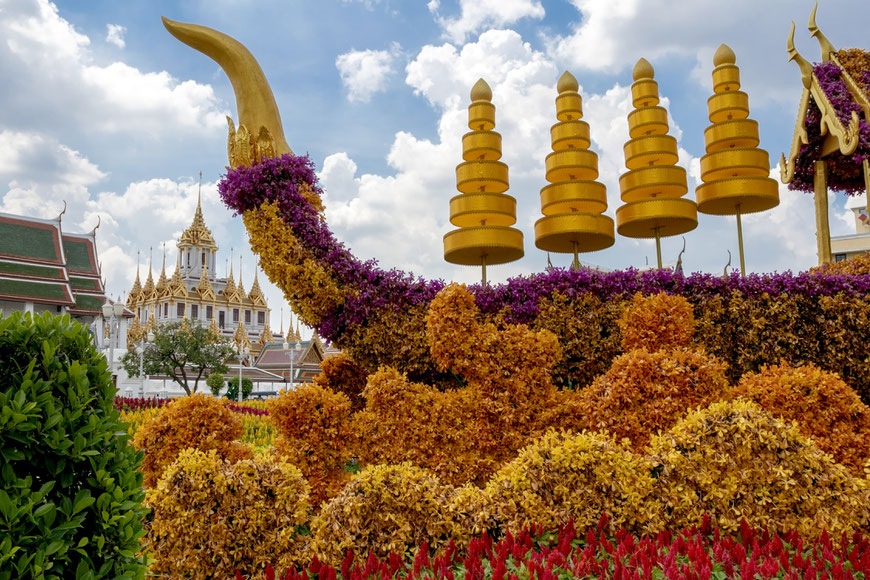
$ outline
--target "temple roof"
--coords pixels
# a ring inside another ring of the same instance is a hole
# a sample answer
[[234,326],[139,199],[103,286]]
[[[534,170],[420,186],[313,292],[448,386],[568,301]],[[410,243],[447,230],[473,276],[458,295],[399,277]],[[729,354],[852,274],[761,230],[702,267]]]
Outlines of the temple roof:
[[18,302],[31,302],[65,306],[71,314],[98,315],[106,298],[96,250],[95,237],[96,228],[88,234],[63,233],[61,217],[49,220],[8,214],[0,214],[0,298]]
[[823,159],[831,161],[828,168],[828,185],[832,189],[853,193],[865,189],[867,167],[858,158],[870,153],[866,144],[861,148],[862,139],[870,138],[870,100],[867,93],[870,88],[870,54],[860,49],[837,50],[815,24],[815,8],[810,18],[809,31],[818,40],[821,51],[821,62],[812,64],[799,54],[794,45],[794,23],[788,41],[789,58],[796,62],[800,70],[803,87],[794,134],[788,157],[782,155],[780,163],[781,179],[792,189],[813,191],[814,162]]
[[218,248],[210,230],[206,226],[204,220],[201,207],[201,190],[198,196],[197,205],[194,217],[192,223],[182,234],[177,247],[181,248],[191,246],[205,247],[216,251]]

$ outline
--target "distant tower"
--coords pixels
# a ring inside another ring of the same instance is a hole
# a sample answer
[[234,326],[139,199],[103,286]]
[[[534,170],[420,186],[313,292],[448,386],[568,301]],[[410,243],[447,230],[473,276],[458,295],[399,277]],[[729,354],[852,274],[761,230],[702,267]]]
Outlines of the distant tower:
[[582,99],[578,92],[579,85],[575,77],[566,71],[557,83],[556,114],[558,122],[551,127],[551,141],[553,152],[546,157],[546,180],[551,182],[540,191],[543,217],[535,223],[535,243],[538,248],[549,252],[574,253],[573,269],[579,269],[578,253],[595,251],[609,247],[614,244],[614,224],[610,217],[601,215],[607,208],[606,187],[596,180],[598,176],[598,156],[589,150],[590,142],[589,125],[582,119]]
[[658,268],[662,267],[660,238],[682,234],[692,230],[697,226],[697,208],[692,200],[682,198],[688,191],[685,169],[676,165],[678,158],[676,139],[668,135],[667,111],[658,105],[659,101],[658,85],[654,78],[654,68],[642,57],[633,68],[633,82],[631,89],[634,109],[628,116],[630,139],[624,146],[625,163],[629,171],[621,176],[619,181],[623,205],[616,210],[617,231],[621,235],[633,238],[655,238]]
[[468,127],[473,130],[462,137],[464,162],[456,167],[457,188],[461,193],[450,200],[450,222],[459,228],[444,235],[444,257],[447,262],[466,265],[478,265],[482,267],[482,283],[486,284],[486,266],[511,262],[523,257],[523,234],[519,229],[509,227],[516,223],[516,199],[504,193],[509,188],[508,166],[501,161],[501,135],[492,130],[495,126],[495,107],[492,103],[492,91],[484,80],[480,79],[472,88]]
[[740,90],[739,69],[736,65],[736,56],[730,47],[722,43],[714,55],[713,85],[714,95],[708,99],[708,113],[711,124],[705,131],[706,154],[700,159],[702,185],[696,188],[696,198],[699,211],[706,214],[736,216],[740,267],[741,274],[745,274],[745,269],[741,215],[768,210],[779,204],[778,183],[769,177],[770,168],[768,152],[758,147],[759,135],[757,122],[749,119],[749,99],[747,94]]

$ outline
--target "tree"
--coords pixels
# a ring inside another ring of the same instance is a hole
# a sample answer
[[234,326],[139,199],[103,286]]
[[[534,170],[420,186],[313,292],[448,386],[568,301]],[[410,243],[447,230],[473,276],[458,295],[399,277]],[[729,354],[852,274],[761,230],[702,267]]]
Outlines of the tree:
[[217,397],[224,385],[225,380],[224,375],[218,372],[212,372],[207,376],[206,380],[206,384],[209,388],[213,395],[213,396]]
[[[233,401],[238,400],[238,384],[239,380],[238,377],[231,378],[228,383],[228,388],[225,397]],[[253,391],[253,384],[252,380],[246,377],[242,377],[242,393],[243,399],[248,399]]]
[[[229,370],[225,361],[234,353],[228,341],[200,325],[190,326],[186,321],[165,323],[154,330],[154,342],[146,342],[143,354],[143,370],[146,375],[161,374],[168,376],[181,386],[188,395],[196,392],[200,378],[210,373],[225,373]],[[122,357],[121,362],[129,376],[139,376],[139,353],[134,350],[128,352]],[[192,390],[190,384],[191,380],[193,384]]]

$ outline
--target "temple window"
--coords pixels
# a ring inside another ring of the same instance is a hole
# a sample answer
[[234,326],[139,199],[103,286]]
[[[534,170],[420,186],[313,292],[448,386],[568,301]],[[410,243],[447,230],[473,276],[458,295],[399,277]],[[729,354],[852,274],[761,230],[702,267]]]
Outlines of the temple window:
[[178,318],[182,318],[184,317],[185,309],[185,304],[183,303],[178,303],[177,306],[177,316]]
[[263,325],[265,324],[265,311],[261,311],[257,313],[257,318],[258,324],[262,326]]
[[239,321],[239,310],[240,309],[237,308],[233,309],[233,321],[234,323],[238,323]]
[[194,319],[198,319],[198,306],[196,305],[191,305],[191,318]]
[[251,311],[249,310],[245,310],[245,324],[250,324],[251,322]]
[[168,317],[168,309],[169,305],[168,302],[166,303],[164,303],[164,311],[163,313],[164,317]]
[[206,308],[206,319],[210,321],[213,317],[213,308],[211,305],[207,305]]

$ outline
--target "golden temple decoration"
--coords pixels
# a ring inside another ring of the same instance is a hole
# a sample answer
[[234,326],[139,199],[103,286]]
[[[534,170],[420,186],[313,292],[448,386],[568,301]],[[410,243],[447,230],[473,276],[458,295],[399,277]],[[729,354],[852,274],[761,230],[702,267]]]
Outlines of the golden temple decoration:
[[216,297],[208,275],[208,269],[207,265],[202,268],[201,276],[198,285],[194,288],[199,294],[202,300],[209,300],[214,301]]
[[140,341],[144,333],[138,314],[136,314],[127,332],[127,346],[128,350],[134,348],[136,343]]
[[129,293],[127,298],[126,305],[128,308],[133,306],[140,300],[142,292],[142,288],[140,280],[140,276],[138,262],[137,263],[137,272],[135,280],[133,285]]
[[149,260],[149,269],[147,278],[142,290],[141,294],[142,298],[147,300],[152,298],[155,291],[155,285],[153,280],[151,264]]
[[535,224],[535,244],[539,249],[550,252],[573,253],[574,257],[573,268],[579,269],[578,253],[595,251],[610,247],[614,242],[614,225],[611,218],[602,214],[607,208],[606,187],[596,180],[598,176],[598,156],[589,150],[590,142],[589,124],[582,120],[582,102],[576,78],[566,71],[557,82],[556,114],[558,122],[550,128],[552,151],[546,158],[546,180],[551,183],[540,190],[541,204],[543,216]]
[[740,266],[741,274],[745,275],[745,266],[741,218],[743,214],[765,211],[779,205],[778,183],[769,177],[770,169],[768,152],[758,147],[759,135],[757,122],[749,119],[749,99],[747,94],[740,90],[740,78],[735,55],[731,48],[722,43],[714,55],[713,85],[714,93],[708,100],[708,117],[712,124],[705,131],[706,154],[700,160],[702,185],[696,187],[697,210],[708,215],[736,215]]
[[152,332],[157,329],[158,324],[157,324],[153,309],[151,309],[148,320],[143,329],[143,334],[150,332]]
[[157,294],[159,298],[165,297],[168,293],[168,280],[166,275],[165,262],[165,249],[164,247],[163,256],[163,261],[161,274],[155,287]]
[[659,105],[658,85],[654,78],[654,68],[642,57],[633,68],[634,82],[631,87],[634,110],[628,116],[630,140],[624,145],[625,162],[628,172],[620,176],[619,182],[623,204],[616,211],[617,232],[621,235],[632,238],[656,238],[657,266],[662,267],[660,238],[682,234],[692,230],[697,226],[697,209],[694,201],[681,197],[688,192],[686,170],[676,164],[679,158],[676,139],[668,135],[667,111]]
[[270,328],[267,320],[258,342],[257,344],[260,350],[262,350],[266,344],[274,342]]
[[213,317],[209,326],[209,334],[210,332],[212,342],[219,342],[221,339],[221,332],[219,328],[215,317]]
[[486,266],[511,262],[523,257],[523,234],[519,229],[509,227],[516,223],[516,199],[504,193],[509,188],[508,166],[501,161],[501,135],[493,130],[495,126],[495,107],[492,103],[492,90],[482,78],[472,87],[468,126],[472,130],[463,136],[463,162],[456,167],[457,190],[461,193],[450,200],[450,222],[459,228],[444,235],[444,258],[449,263],[482,266],[482,283],[486,284]]
[[243,164],[247,165],[263,156],[270,157],[293,153],[286,141],[277,105],[270,87],[260,66],[248,50],[236,40],[220,32],[203,26],[177,22],[163,18],[164,27],[180,41],[205,54],[217,62],[226,73],[234,89],[239,118],[239,126],[237,131],[229,117],[228,157],[232,168]]
[[202,212],[201,203],[201,190],[202,174],[200,171],[200,181],[198,193],[197,205],[192,223],[182,234],[179,241],[179,247],[188,246],[197,246],[207,248],[216,251],[218,248],[211,233],[210,229],[206,226]]
[[255,268],[255,278],[252,286],[250,291],[247,296],[250,301],[254,304],[258,306],[266,306],[266,302],[265,297],[259,285],[258,280],[257,270]]
[[252,349],[252,345],[245,330],[244,323],[240,320],[236,331],[233,336],[233,342],[237,348],[240,344],[242,348],[248,347],[247,348]]
[[167,290],[170,295],[175,298],[186,298],[188,294],[187,290],[182,277],[179,263],[180,257],[176,263],[176,268],[167,286]]
[[233,274],[232,263],[230,263],[230,270],[227,279],[225,287],[223,291],[224,296],[229,300],[233,297],[237,298],[237,292]]

